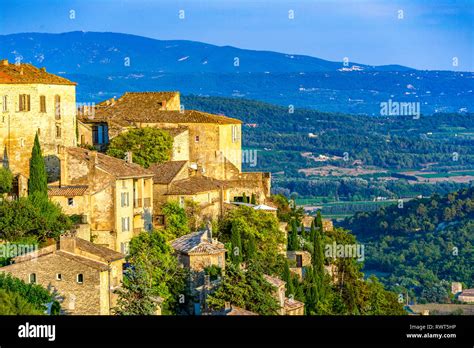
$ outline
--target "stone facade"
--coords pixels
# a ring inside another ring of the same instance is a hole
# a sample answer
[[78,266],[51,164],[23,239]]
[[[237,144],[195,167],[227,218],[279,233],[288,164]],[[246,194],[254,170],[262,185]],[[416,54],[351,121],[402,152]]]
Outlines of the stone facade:
[[57,292],[62,309],[65,314],[94,315],[106,315],[111,314],[111,309],[115,306],[117,298],[113,291],[120,286],[122,281],[122,269],[124,261],[124,255],[92,244],[84,240],[74,237],[62,237],[58,245],[51,245],[29,254],[15,258],[13,264],[0,268],[0,272],[9,273],[28,283],[37,283],[44,287]]
[[21,174],[27,178],[29,177],[29,161],[35,136],[38,132],[40,142],[47,166],[49,181],[57,181],[59,174],[59,169],[58,147],[63,146],[76,146],[76,104],[75,83],[48,73],[44,70],[36,68],[28,64],[13,64],[3,59],[0,63],[0,145],[8,156],[9,166],[14,174]]
[[[152,226],[153,198],[153,174],[137,165],[96,152],[79,148],[63,149],[60,186],[50,186],[49,195],[51,200],[60,204],[65,212],[82,216],[82,223],[77,227],[83,237],[96,243],[126,254],[130,240],[143,230],[150,230]],[[86,237],[87,230],[91,236]],[[89,228],[82,226],[86,224]]]

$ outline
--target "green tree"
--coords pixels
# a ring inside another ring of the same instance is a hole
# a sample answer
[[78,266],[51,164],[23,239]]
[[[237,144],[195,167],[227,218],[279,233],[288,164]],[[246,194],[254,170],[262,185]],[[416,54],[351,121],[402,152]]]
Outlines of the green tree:
[[245,271],[235,265],[231,263],[227,266],[220,287],[207,297],[207,303],[209,307],[215,310],[219,310],[224,308],[226,302],[230,302],[231,304],[254,312],[261,315],[276,315],[279,308],[279,305],[273,295],[275,290],[273,286],[265,280],[260,269],[251,264]]
[[0,238],[12,242],[25,237],[33,237],[40,242],[44,241],[48,238],[58,238],[60,234],[72,227],[72,222],[67,216],[63,214],[60,207],[48,200],[44,200],[42,196],[35,193],[33,197],[21,198],[17,200],[0,202]]
[[43,315],[44,311],[39,310],[32,304],[25,299],[17,293],[5,291],[4,289],[0,289],[0,315]]
[[132,161],[146,168],[155,163],[162,163],[170,160],[172,151],[173,139],[169,132],[159,129],[147,127],[143,128],[133,129],[112,139],[107,150],[107,154],[111,156],[123,159],[127,152],[132,152]]
[[0,194],[10,193],[12,189],[13,185],[13,176],[11,172],[8,168],[1,167],[0,170]]
[[[4,291],[5,300],[11,304],[6,304],[6,308],[21,308],[33,311],[32,313],[17,313],[20,314],[43,314],[47,308],[46,304],[53,302],[54,306],[57,310],[54,314],[58,313],[60,308],[59,304],[54,297],[54,294],[41,286],[36,284],[27,284],[20,279],[12,276],[10,274],[0,273],[0,290]],[[22,307],[11,306],[12,303],[17,303]],[[1,314],[8,314],[1,311],[0,311]],[[18,298],[20,298],[24,301],[19,301]],[[26,306],[25,302],[30,304]],[[0,299],[0,305],[2,302]]]
[[152,315],[156,314],[157,308],[160,304],[158,300],[158,295],[147,280],[147,276],[143,269],[138,266],[135,270],[127,269],[124,276],[122,287],[116,290],[116,294],[118,295],[117,305],[113,310],[114,313],[118,315]]
[[243,203],[248,203],[248,198],[245,193],[245,191],[242,196],[242,199]]
[[298,234],[298,228],[295,220],[293,220],[291,224],[291,230],[288,237],[288,246],[287,250],[291,251],[295,251],[300,249],[298,241],[299,241]]
[[321,212],[319,209],[317,212],[316,221],[316,226],[315,226],[321,233],[323,230],[323,224]]
[[29,195],[38,197],[42,199],[47,200],[47,175],[45,163],[42,153],[41,147],[39,141],[38,134],[36,134],[32,151],[30,162],[30,176],[28,182],[28,191]]
[[254,205],[255,205],[257,204],[256,197],[255,193],[252,193],[250,203]]
[[184,235],[190,233],[188,218],[186,212],[184,208],[180,207],[179,203],[175,201],[171,201],[165,203],[162,208],[162,211],[165,217],[165,224],[166,234],[168,239],[173,239]]
[[[139,270],[137,274],[132,276],[132,285],[136,291],[140,290],[145,294],[150,294],[153,296],[160,296],[163,300],[163,312],[169,314],[176,313],[178,309],[180,295],[185,295],[185,281],[187,276],[185,270],[178,265],[178,261],[172,250],[161,231],[153,231],[149,232],[143,232],[131,239],[130,246],[130,252],[127,260],[135,270]],[[135,276],[141,278],[137,280]],[[147,291],[149,287],[152,291]]]

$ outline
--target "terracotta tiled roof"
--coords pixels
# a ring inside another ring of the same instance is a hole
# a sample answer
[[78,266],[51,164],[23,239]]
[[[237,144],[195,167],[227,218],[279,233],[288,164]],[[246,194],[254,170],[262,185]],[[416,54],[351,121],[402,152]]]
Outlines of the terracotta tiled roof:
[[173,181],[167,193],[169,195],[191,195],[204,192],[220,190],[221,187],[227,187],[224,181],[219,180],[203,176],[197,175],[181,180]]
[[287,283],[279,278],[273,276],[265,275],[264,275],[265,280],[276,287],[279,287],[286,284]]
[[174,123],[180,124],[193,123],[234,124],[242,124],[240,120],[235,119],[224,116],[216,115],[194,110],[172,111],[160,110],[162,99],[161,94],[164,92],[145,92],[141,93],[126,93],[118,99],[111,102],[106,101],[96,105],[93,117],[87,115],[81,116],[80,120],[84,122],[113,122],[122,126],[131,125],[134,123]]
[[169,161],[161,164],[157,164],[151,165],[148,169],[155,174],[153,178],[154,183],[163,184],[169,184],[176,176],[182,169],[187,163],[187,161]]
[[224,244],[221,243],[215,240],[211,241],[207,238],[208,231],[204,230],[188,234],[171,241],[171,245],[173,249],[181,253],[189,255],[204,254],[216,254],[221,253],[226,251]]
[[62,77],[52,74],[46,72],[46,70],[37,68],[29,64],[16,64],[3,60],[0,63],[0,84],[25,84],[29,83],[48,84],[71,85],[76,85],[76,83]]
[[67,150],[68,154],[87,162],[95,160],[93,156],[97,156],[96,166],[117,178],[142,177],[151,177],[155,174],[137,164],[127,162],[123,160],[106,155],[98,152],[76,147],[69,147]]
[[101,246],[80,238],[75,238],[76,242],[76,247],[81,250],[86,252],[97,256],[109,262],[117,260],[124,258],[124,255],[111,249]]
[[48,188],[48,195],[51,196],[64,196],[69,197],[76,196],[80,196],[84,195],[87,190],[88,186],[51,186],[49,187]]
[[59,250],[56,253],[56,254],[69,259],[83,264],[92,268],[94,268],[101,271],[105,271],[108,269],[108,265],[102,262],[96,261],[77,255]]

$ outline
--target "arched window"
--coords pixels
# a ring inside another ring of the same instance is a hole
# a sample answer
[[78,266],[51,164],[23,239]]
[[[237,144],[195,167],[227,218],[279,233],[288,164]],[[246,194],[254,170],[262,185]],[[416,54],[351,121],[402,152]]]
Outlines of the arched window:
[[77,274],[77,283],[82,284],[84,279],[83,278],[83,274]]

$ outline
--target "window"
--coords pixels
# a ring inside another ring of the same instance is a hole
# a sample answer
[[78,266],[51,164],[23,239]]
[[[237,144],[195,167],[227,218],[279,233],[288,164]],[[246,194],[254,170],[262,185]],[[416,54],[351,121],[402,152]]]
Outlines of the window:
[[59,95],[56,95],[55,98],[55,115],[56,119],[60,119],[61,117],[61,99]]
[[36,275],[35,273],[31,273],[29,276],[29,283],[33,284],[36,283]]
[[200,138],[198,134],[196,137],[195,135],[195,142],[199,142],[200,140]]
[[56,125],[56,138],[61,138],[61,127],[58,125]]
[[130,231],[130,218],[128,217],[122,217],[122,230],[123,232],[127,232]]
[[58,273],[56,275],[56,280],[60,281],[61,279],[62,281],[62,274]]
[[129,254],[129,242],[122,242],[121,245],[121,253],[127,255]]
[[45,113],[46,111],[46,97],[44,96],[40,96],[40,112]]
[[83,274],[77,274],[77,283],[82,284],[84,280],[83,278]]
[[157,225],[162,226],[165,224],[165,219],[164,215],[157,215],[155,219]]
[[2,97],[2,111],[4,112],[8,111],[8,98],[6,95]]
[[68,202],[68,206],[72,206],[70,207],[74,206],[74,198],[67,198]]
[[19,111],[30,111],[30,95],[24,94],[20,94],[19,97]]
[[234,143],[238,141],[239,137],[238,127],[236,125],[232,125],[232,142]]
[[129,205],[129,193],[127,192],[123,192],[125,193],[121,193],[121,206],[124,207],[128,207]]
[[92,129],[93,144],[108,144],[109,139],[108,138],[108,128],[107,124],[103,124],[101,125],[93,126]]

